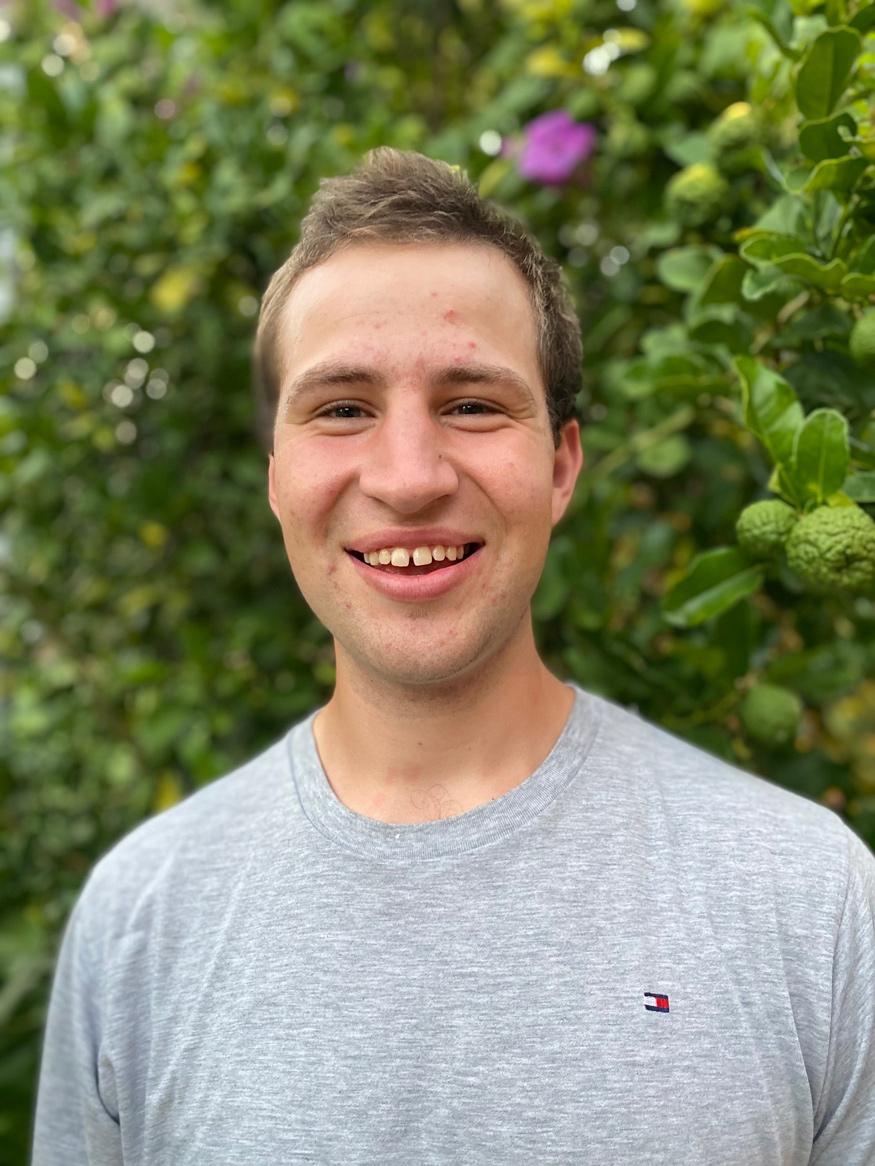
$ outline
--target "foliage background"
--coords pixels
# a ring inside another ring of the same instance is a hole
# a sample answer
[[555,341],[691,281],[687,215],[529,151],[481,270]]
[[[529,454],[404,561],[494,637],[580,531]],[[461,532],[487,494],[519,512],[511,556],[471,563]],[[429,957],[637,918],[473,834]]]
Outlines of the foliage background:
[[[585,326],[586,372],[581,398],[588,470],[554,545],[536,602],[541,645],[552,667],[731,761],[829,805],[875,842],[875,605],[870,595],[815,594],[782,563],[765,571],[738,556],[689,579],[698,554],[733,546],[737,514],[776,485],[769,436],[744,404],[736,357],[751,354],[790,385],[806,412],[831,407],[845,419],[844,440],[825,451],[848,481],[829,501],[870,505],[875,453],[875,372],[848,357],[848,332],[875,298],[873,171],[873,4],[797,0],[726,6],[714,0],[231,0],[173,4],[58,1],[0,8],[0,115],[6,176],[0,196],[0,505],[2,512],[0,947],[0,1160],[26,1160],[41,1030],[59,931],[90,866],[128,829],[258,752],[330,693],[334,670],[328,638],[297,597],[266,497],[266,460],[255,441],[249,358],[259,294],[295,240],[296,225],[321,177],[351,169],[365,150],[381,143],[420,150],[464,167],[488,195],[514,210],[567,269]],[[518,152],[533,118],[558,109],[595,128],[595,150],[557,184],[523,177]],[[745,733],[738,709],[745,693],[763,679],[790,688],[805,704],[794,740],[782,749],[759,745]],[[809,85],[798,80],[817,38],[836,26],[856,29],[847,70],[834,57]],[[724,176],[711,204],[680,203],[665,194],[676,173],[704,163]],[[751,104],[759,130],[740,146],[714,136],[719,115],[739,101]],[[802,121],[816,122],[808,155],[799,148]],[[760,238],[757,261],[738,257],[750,238]],[[830,120],[845,109],[853,116],[845,134]],[[779,264],[799,252],[815,266]]]

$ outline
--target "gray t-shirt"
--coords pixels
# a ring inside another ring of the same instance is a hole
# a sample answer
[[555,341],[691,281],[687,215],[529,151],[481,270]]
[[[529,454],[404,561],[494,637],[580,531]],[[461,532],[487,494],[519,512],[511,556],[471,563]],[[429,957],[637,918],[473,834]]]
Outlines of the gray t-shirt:
[[296,1162],[412,1166],[422,1163],[713,1166],[871,1166],[875,1161],[875,859],[833,812],[721,762],[603,699],[577,690],[574,710],[550,755],[535,773],[507,794],[457,817],[411,825],[392,825],[358,815],[338,801],[320,765],[309,718],[250,762],[134,830],[97,863],[69,919],[58,963],[47,1025],[35,1125],[34,1166],[276,1166]]

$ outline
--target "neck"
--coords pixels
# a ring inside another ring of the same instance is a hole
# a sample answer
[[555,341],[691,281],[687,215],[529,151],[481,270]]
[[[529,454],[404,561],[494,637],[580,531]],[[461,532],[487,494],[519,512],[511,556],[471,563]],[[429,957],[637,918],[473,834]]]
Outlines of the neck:
[[538,656],[530,628],[503,658],[485,663],[477,672],[438,684],[396,685],[362,668],[337,647],[337,681],[334,695],[315,720],[314,731],[320,758],[336,795],[349,808],[366,816],[393,823],[414,823],[455,816],[502,795],[527,778],[548,755],[564,726],[573,704],[573,692],[548,671]]

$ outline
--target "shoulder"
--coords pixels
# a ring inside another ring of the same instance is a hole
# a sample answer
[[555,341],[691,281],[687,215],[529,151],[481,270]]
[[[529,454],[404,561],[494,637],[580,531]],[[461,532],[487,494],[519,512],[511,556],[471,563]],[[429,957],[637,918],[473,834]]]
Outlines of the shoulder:
[[142,910],[154,908],[155,901],[167,896],[192,897],[221,871],[226,873],[240,866],[275,825],[284,804],[293,798],[288,757],[288,735],[283,736],[253,758],[195,792],[176,805],[144,821],[118,841],[92,868],[76,904],[76,915],[99,919],[101,933],[118,935],[127,930]]
[[600,776],[625,804],[654,810],[677,854],[697,855],[720,870],[761,872],[767,867],[776,877],[813,886],[824,877],[840,899],[853,869],[872,874],[875,863],[872,854],[835,812],[820,804],[722,760],[605,698],[590,696],[599,725],[591,762],[602,771]]

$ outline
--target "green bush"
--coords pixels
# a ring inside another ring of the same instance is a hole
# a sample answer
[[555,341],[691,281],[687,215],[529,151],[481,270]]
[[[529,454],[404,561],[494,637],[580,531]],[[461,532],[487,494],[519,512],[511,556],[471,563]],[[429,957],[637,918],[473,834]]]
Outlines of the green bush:
[[[583,319],[587,374],[581,396],[587,466],[568,517],[555,538],[535,604],[542,650],[553,667],[723,757],[833,806],[871,843],[875,838],[875,776],[866,742],[875,730],[875,610],[872,587],[821,592],[782,556],[762,562],[736,545],[735,522],[751,503],[780,499],[802,524],[840,509],[863,517],[875,500],[875,386],[869,365],[875,274],[875,132],[872,121],[874,4],[840,0],[761,0],[747,7],[696,0],[643,0],[622,10],[607,0],[412,0],[230,0],[226,3],[19,3],[4,7],[0,107],[6,168],[0,199],[0,482],[2,582],[0,787],[3,795],[0,928],[0,1139],[13,1160],[25,1160],[43,1012],[60,928],[90,866],[124,831],[260,750],[330,692],[334,668],[328,638],[297,597],[266,497],[266,461],[255,440],[249,357],[259,294],[295,240],[296,224],[321,176],[349,170],[366,149],[383,143],[420,150],[466,168],[485,194],[514,209],[567,269]],[[560,180],[533,177],[525,154],[532,121],[561,109],[596,140]],[[762,684],[782,687],[805,706],[794,740],[774,751],[744,733],[741,703]]]

